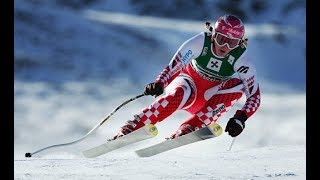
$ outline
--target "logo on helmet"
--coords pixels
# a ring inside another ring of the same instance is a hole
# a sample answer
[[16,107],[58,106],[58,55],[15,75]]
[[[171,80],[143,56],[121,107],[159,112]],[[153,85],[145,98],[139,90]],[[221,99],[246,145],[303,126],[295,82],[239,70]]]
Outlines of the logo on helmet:
[[215,24],[215,31],[230,36],[228,37],[237,38],[242,38],[244,34],[245,30],[244,26],[241,20],[235,16],[229,15],[225,15],[219,18],[218,19]]
[[228,28],[226,30],[228,35],[232,36],[230,37],[235,37],[242,36],[242,32],[237,31],[236,29]]

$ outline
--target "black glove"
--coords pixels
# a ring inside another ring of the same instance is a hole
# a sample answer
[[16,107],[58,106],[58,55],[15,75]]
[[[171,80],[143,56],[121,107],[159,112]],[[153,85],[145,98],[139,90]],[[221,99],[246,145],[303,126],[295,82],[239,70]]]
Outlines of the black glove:
[[232,117],[234,118],[230,118],[226,126],[225,131],[226,133],[227,131],[229,135],[233,137],[236,137],[237,136],[242,132],[245,127],[245,122],[244,120],[240,120],[240,118],[238,118]]
[[152,83],[149,83],[149,84],[145,86],[144,90],[144,94],[147,95],[158,96],[162,94],[163,93],[163,89],[160,82],[156,82]]

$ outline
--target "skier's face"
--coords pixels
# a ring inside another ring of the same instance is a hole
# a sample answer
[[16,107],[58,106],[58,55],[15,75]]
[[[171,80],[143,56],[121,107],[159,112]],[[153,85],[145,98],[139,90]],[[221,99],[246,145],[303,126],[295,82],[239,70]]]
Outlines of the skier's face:
[[225,44],[222,46],[218,45],[214,40],[215,46],[214,44],[215,53],[219,56],[223,57],[227,55],[227,54],[232,50],[228,48],[226,44]]
[[214,35],[213,39],[215,44],[215,50],[217,55],[220,56],[225,56],[232,50],[239,46],[241,39],[229,37],[226,35],[222,34],[218,32],[217,31]]

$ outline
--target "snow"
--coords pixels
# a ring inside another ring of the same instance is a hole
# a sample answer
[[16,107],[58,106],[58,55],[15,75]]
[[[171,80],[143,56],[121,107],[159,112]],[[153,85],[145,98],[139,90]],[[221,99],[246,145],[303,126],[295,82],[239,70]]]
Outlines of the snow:
[[[261,180],[265,179],[283,179],[298,180],[305,179],[306,174],[305,167],[306,166],[304,156],[300,155],[305,153],[305,147],[293,145],[289,146],[273,146],[257,148],[247,150],[219,151],[215,150],[214,146],[209,145],[208,142],[201,142],[196,146],[173,150],[172,152],[148,158],[139,158],[130,153],[112,153],[100,158],[88,159],[76,158],[66,154],[59,156],[47,158],[20,159],[15,161],[15,175],[16,179],[88,179],[119,179],[123,180],[140,179],[148,179],[185,180],[194,179],[205,180],[209,179],[220,180],[235,179],[240,180],[257,179]],[[200,151],[198,146],[202,146],[204,151]]]
[[[170,18],[138,13],[138,6],[130,6],[130,1],[99,1],[79,9],[74,9],[63,6],[55,1],[34,1],[15,0],[14,45],[15,68],[14,87],[14,179],[173,179],[177,180],[190,179],[298,179],[306,179],[306,98],[305,53],[306,45],[305,34],[305,6],[286,13],[281,11],[290,1],[276,1],[277,5],[259,14],[253,14],[246,22],[247,34],[249,38],[249,49],[253,63],[256,64],[262,95],[262,103],[260,109],[247,121],[245,131],[236,138],[231,150],[227,151],[233,139],[224,132],[220,137],[189,145],[148,158],[139,158],[133,151],[161,141],[173,133],[189,115],[185,111],[177,112],[157,125],[159,132],[157,137],[112,152],[93,159],[87,159],[82,156],[81,151],[104,142],[118,131],[119,127],[134,114],[152,102],[154,98],[149,96],[140,98],[126,105],[120,109],[94,133],[78,144],[49,149],[34,155],[30,158],[23,157],[26,152],[33,152],[48,146],[70,142],[81,138],[118,106],[130,98],[142,93],[144,85],[153,81],[169,61],[176,50],[186,39],[204,30],[204,22],[208,20]],[[224,128],[228,120],[244,101],[243,97],[218,123]],[[249,6],[247,1],[242,6]],[[222,15],[217,13],[213,17]],[[211,3],[218,1],[207,1]]]

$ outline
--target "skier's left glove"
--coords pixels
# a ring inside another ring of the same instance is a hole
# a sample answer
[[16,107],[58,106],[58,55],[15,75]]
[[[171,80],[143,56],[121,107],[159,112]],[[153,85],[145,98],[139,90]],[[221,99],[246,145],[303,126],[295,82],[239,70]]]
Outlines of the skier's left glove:
[[233,117],[232,119],[231,117],[227,124],[225,131],[226,133],[227,131],[229,135],[233,137],[235,137],[239,135],[243,130],[245,126],[245,123],[241,121],[240,120]]
[[247,119],[246,115],[242,112],[239,110],[238,110],[235,115],[234,117],[230,118],[226,126],[225,131],[226,133],[227,131],[230,136],[234,137],[238,136],[243,130],[245,127],[245,122]]

